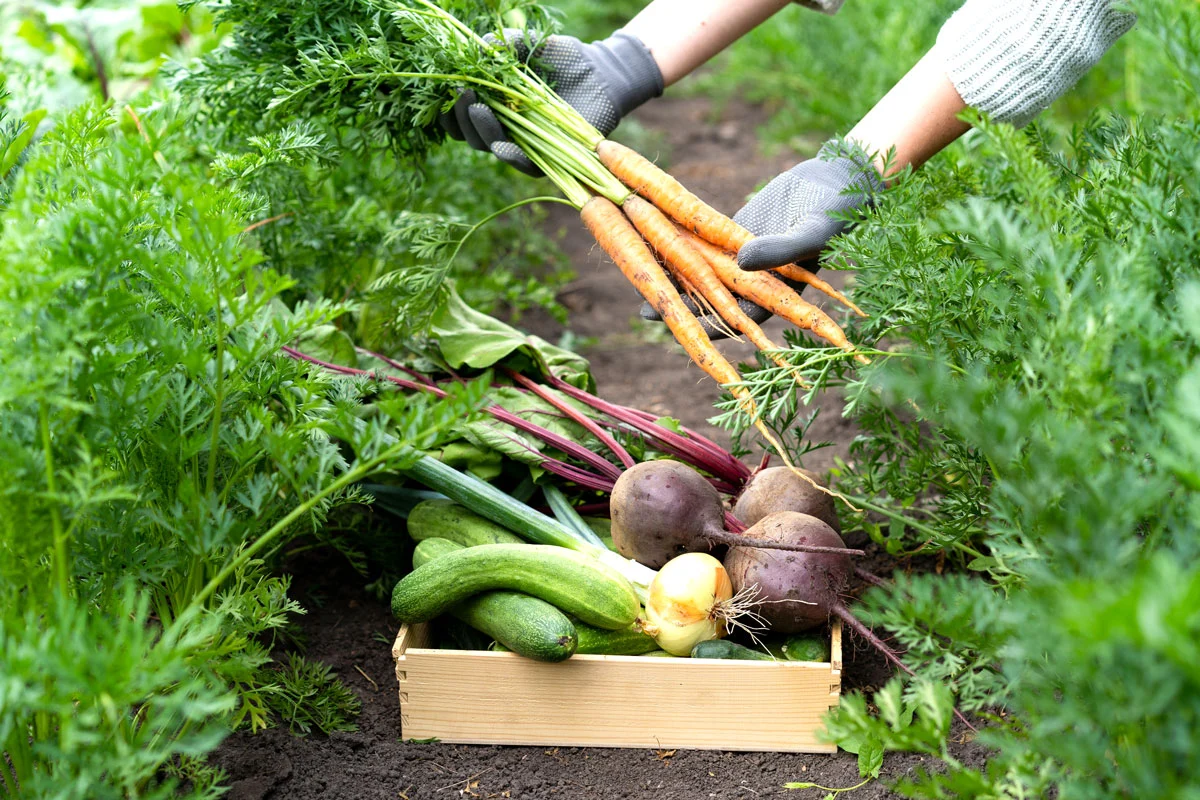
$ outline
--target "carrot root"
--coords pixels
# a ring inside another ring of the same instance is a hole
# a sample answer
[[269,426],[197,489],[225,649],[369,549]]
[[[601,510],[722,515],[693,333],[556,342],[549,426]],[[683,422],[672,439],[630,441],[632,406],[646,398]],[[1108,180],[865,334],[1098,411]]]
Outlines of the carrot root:
[[598,243],[614,261],[625,276],[660,315],[693,362],[722,385],[726,385],[741,407],[754,421],[755,428],[780,450],[780,445],[758,417],[756,403],[744,387],[739,373],[712,344],[698,320],[688,309],[632,223],[616,205],[603,197],[593,196],[580,210],[581,219]]
[[746,229],[710,206],[688,190],[676,179],[634,150],[609,140],[603,140],[595,150],[602,163],[629,188],[648,200],[687,229],[726,250],[736,251],[754,236]]
[[[733,295],[720,280],[710,264],[689,240],[688,235],[684,233],[655,206],[637,196],[629,196],[623,205],[623,210],[652,248],[658,252],[680,279],[691,284],[714,311],[716,319],[741,332],[760,350],[774,351],[782,349],[768,337],[761,327],[744,312]],[[771,360],[778,366],[790,372],[800,386],[807,386],[798,371],[780,356],[770,356]]]
[[[774,314],[822,338],[847,352],[853,353],[855,348],[839,325],[820,309],[804,300],[793,290],[776,277],[765,272],[747,272],[740,269],[733,258],[715,246],[693,235],[688,239],[709,262],[721,280],[729,289],[766,308]],[[869,364],[863,356],[855,355],[858,360]]]
[[[648,200],[686,229],[723,250],[736,253],[743,245],[754,238],[752,233],[687,190],[679,181],[637,152],[615,142],[603,140],[595,150],[602,163],[630,189]],[[824,280],[799,265],[789,264],[775,270],[790,279],[810,285],[851,309],[861,317],[867,316],[862,310]]]
[[867,317],[868,315],[831,285],[811,271],[793,263],[775,268],[773,271],[790,280],[807,284],[847,307],[860,317]]
[[674,287],[633,225],[616,205],[604,198],[595,196],[582,207],[580,214],[584,224],[626,277],[659,314],[688,354],[698,366],[721,384],[740,383],[742,379],[735,369],[712,345],[696,317],[689,312]]

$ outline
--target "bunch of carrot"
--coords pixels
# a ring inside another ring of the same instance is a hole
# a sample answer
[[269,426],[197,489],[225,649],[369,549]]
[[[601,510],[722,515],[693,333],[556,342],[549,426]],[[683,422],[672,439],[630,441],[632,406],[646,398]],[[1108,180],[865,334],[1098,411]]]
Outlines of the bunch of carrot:
[[[421,34],[413,40],[440,42],[432,59],[454,51],[426,74],[430,80],[469,84],[505,125],[511,138],[547,176],[579,212],[585,225],[638,291],[654,307],[693,361],[719,383],[727,385],[744,410],[757,418],[755,405],[735,367],[719,352],[680,295],[680,289],[731,334],[742,333],[761,350],[781,350],[739,307],[735,295],[748,299],[780,317],[852,354],[856,350],[837,323],[820,309],[802,299],[780,276],[811,285],[861,314],[860,310],[822,279],[796,264],[765,272],[740,271],[733,255],[753,234],[687,191],[679,182],[631,149],[606,139],[510,49],[492,45],[431,0],[410,0],[395,14]],[[790,369],[785,359],[772,355],[778,365]]]
[[[797,292],[769,271],[749,272],[739,269],[733,254],[754,236],[736,222],[711,207],[643,156],[616,142],[604,140],[595,147],[598,158],[630,191],[618,208],[604,197],[592,196],[580,209],[582,219],[599,243],[661,316],[696,364],[724,385],[741,381],[735,369],[717,351],[671,284],[655,255],[686,292],[735,331],[742,333],[761,350],[781,349],[739,307],[735,295],[751,300],[780,317],[851,353],[855,350],[838,324],[819,308],[803,300]],[[809,284],[862,315],[861,311],[829,284],[805,268],[793,264],[776,270],[781,276]]]

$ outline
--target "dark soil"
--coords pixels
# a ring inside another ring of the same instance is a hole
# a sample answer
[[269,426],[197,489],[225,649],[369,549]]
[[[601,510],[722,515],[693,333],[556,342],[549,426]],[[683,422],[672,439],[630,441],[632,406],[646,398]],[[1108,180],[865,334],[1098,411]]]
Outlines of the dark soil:
[[[231,800],[274,798],[341,800],[445,798],[653,798],[657,800],[752,797],[785,793],[784,782],[811,781],[826,787],[848,787],[859,783],[856,756],[843,752],[833,755],[413,744],[402,742],[391,644],[397,629],[385,605],[361,590],[362,578],[328,563],[295,564],[294,595],[311,612],[300,620],[310,658],[330,664],[363,701],[358,732],[298,738],[281,729],[231,736],[214,755],[214,763],[227,771]],[[725,444],[729,437],[708,423],[718,391],[661,329],[636,318],[641,299],[610,262],[603,258],[572,212],[553,210],[547,224],[564,232],[563,244],[580,274],[560,298],[571,311],[570,330],[587,341],[586,351],[603,397],[673,417]],[[793,163],[794,157],[763,158],[756,155],[754,131],[762,115],[754,108],[730,105],[717,120],[704,100],[666,98],[651,104],[636,115],[649,134],[638,146],[652,156],[657,142],[673,174],[720,209],[734,212],[749,192]],[[805,466],[822,471],[846,455],[855,430],[840,415],[840,399],[832,394],[819,400],[822,413],[810,432],[811,439],[833,443],[806,458]],[[882,657],[847,636],[843,689],[878,687],[891,675]],[[891,753],[885,758],[882,782],[873,782],[851,795],[858,800],[892,797],[885,784],[921,766],[934,766],[926,757]],[[564,331],[548,319],[530,315],[519,323],[532,332],[555,341]],[[983,763],[984,749],[969,742],[952,746],[956,757],[970,766]],[[737,713],[732,687],[715,687],[710,701],[725,713]],[[750,360],[750,346],[726,342],[720,348],[733,359]],[[896,566],[877,554],[863,565],[886,574]],[[773,320],[765,329],[779,341],[782,324]],[[841,288],[847,276],[834,273],[829,280]],[[793,796],[816,798],[825,794],[811,789]],[[849,544],[863,544],[852,535]]]

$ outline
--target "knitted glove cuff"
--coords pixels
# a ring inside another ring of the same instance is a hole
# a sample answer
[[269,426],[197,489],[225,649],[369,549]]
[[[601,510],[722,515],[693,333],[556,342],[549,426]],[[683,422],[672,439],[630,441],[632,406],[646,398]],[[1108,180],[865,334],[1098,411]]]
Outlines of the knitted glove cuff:
[[951,81],[967,105],[991,115],[995,120],[1023,126],[1071,88],[1136,21],[1135,15],[1115,9],[1113,0],[967,0],[940,30],[936,45]]

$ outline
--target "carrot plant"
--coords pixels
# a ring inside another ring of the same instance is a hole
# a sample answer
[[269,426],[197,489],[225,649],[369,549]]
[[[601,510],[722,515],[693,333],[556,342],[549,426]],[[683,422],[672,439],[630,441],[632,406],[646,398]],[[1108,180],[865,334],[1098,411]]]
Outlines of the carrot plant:
[[[328,301],[282,305],[292,281],[264,266],[244,233],[260,212],[258,200],[234,189],[215,186],[191,159],[184,117],[169,108],[111,110],[87,105],[66,117],[38,143],[28,143],[19,124],[0,124],[0,153],[21,148],[19,163],[6,174],[0,223],[0,329],[7,345],[0,355],[0,609],[0,751],[0,796],[167,797],[187,786],[194,796],[209,796],[218,777],[199,760],[232,727],[260,729],[282,714],[296,725],[347,725],[351,711],[325,674],[295,663],[289,671],[271,669],[269,652],[285,624],[303,610],[289,594],[288,578],[272,569],[282,545],[300,536],[326,538],[324,520],[360,495],[353,484],[381,469],[403,467],[478,401],[477,387],[457,387],[438,405],[409,400],[381,403],[389,424],[360,420],[356,385],[331,381],[278,354],[279,346],[338,316],[343,309]],[[280,701],[303,696],[311,707]]]
[[463,87],[470,88],[504,123],[511,138],[546,175],[562,198],[536,198],[564,203],[580,211],[580,219],[639,292],[653,305],[695,364],[733,392],[750,418],[758,415],[735,367],[714,347],[681,298],[682,291],[725,316],[724,324],[769,348],[771,343],[731,300],[730,291],[753,297],[795,324],[846,349],[854,349],[835,322],[771,274],[742,274],[727,258],[707,259],[664,216],[723,250],[736,249],[751,234],[698,199],[653,164],[604,137],[556,93],[515,48],[489,42],[484,35],[499,32],[506,18],[524,17],[532,35],[546,32],[545,10],[533,3],[433,2],[429,0],[362,0],[348,5],[332,24],[312,24],[325,12],[305,0],[294,0],[287,13],[259,11],[255,3],[221,8],[219,19],[237,24],[234,41],[185,74],[180,85],[206,90],[214,117],[302,116],[333,124],[342,119],[361,133],[351,144],[366,151],[384,148],[409,156],[424,155],[444,138],[436,121]]
[[[861,606],[871,621],[892,634],[917,676],[874,693],[875,716],[861,695],[847,697],[827,728],[832,738],[876,749],[914,750],[939,757],[945,768],[908,776],[896,788],[910,797],[1184,797],[1200,786],[1194,757],[1200,693],[1192,657],[1200,626],[1194,606],[1200,575],[1196,567],[1200,373],[1200,287],[1194,267],[1200,257],[1199,124],[1193,108],[1173,119],[1096,117],[1066,137],[981,123],[958,158],[932,163],[886,195],[875,212],[836,244],[833,260],[857,265],[855,299],[871,317],[850,322],[850,334],[862,342],[885,341],[865,367],[836,352],[791,352],[792,362],[818,389],[839,386],[860,432],[839,472],[838,488],[863,505],[859,525],[895,554],[942,554],[955,574],[900,575],[893,586],[871,589]],[[949,743],[953,707],[986,714],[979,737],[994,753],[983,770],[964,766]],[[1175,24],[1163,3],[1145,6],[1141,23],[1160,35],[1164,51],[1196,52],[1195,28]],[[749,377],[759,397],[792,392],[785,374]],[[1178,59],[1176,78],[1192,91],[1200,87],[1196,59]]]

